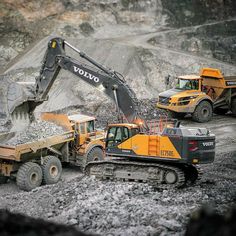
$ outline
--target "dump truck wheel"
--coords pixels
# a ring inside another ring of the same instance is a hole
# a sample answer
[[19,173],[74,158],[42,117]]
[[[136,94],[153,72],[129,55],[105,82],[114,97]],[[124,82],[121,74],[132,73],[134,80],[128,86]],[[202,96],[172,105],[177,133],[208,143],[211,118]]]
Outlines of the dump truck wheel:
[[234,116],[235,114],[236,116],[236,99],[235,97],[232,101],[231,106],[231,110]]
[[216,108],[215,110],[214,108],[214,113],[219,115],[223,115],[227,113],[228,111],[228,109],[220,108]]
[[8,179],[8,177],[4,176],[0,176],[0,184],[4,184],[7,183]]
[[93,148],[92,148],[91,152],[90,150],[87,156],[87,163],[93,161],[99,161],[104,159],[104,154],[101,148],[95,147]]
[[35,188],[40,186],[42,182],[42,170],[40,166],[36,163],[31,162],[27,162],[20,166],[20,167],[17,173],[16,181],[19,188],[26,191],[29,191]]
[[61,162],[57,157],[53,156],[48,156],[44,157],[43,165],[40,167],[42,167],[43,177],[43,183],[46,184],[54,184],[58,182],[60,180],[62,172],[62,166]]
[[194,121],[202,123],[205,122],[209,121],[212,117],[213,112],[212,105],[207,101],[203,101],[199,103],[195,109],[194,114],[193,112],[192,117]]

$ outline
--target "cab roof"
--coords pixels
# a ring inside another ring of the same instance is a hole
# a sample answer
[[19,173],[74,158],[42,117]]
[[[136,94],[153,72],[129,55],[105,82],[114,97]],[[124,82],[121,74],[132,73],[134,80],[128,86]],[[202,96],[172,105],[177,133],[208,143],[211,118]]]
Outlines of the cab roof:
[[198,75],[191,74],[189,75],[183,75],[178,77],[178,78],[183,79],[194,80],[198,80],[202,78]]
[[95,117],[85,115],[81,114],[74,114],[76,115],[72,115],[68,116],[69,120],[75,122],[85,122],[95,120]]

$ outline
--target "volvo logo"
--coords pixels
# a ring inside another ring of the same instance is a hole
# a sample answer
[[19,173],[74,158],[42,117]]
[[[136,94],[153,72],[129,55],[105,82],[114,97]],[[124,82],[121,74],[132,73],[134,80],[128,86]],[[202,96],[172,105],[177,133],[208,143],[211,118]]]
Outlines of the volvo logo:
[[207,147],[215,145],[214,144],[214,142],[204,142],[202,143],[204,147]]
[[74,72],[78,73],[80,75],[93,81],[96,83],[98,83],[100,81],[99,78],[87,72],[80,68],[79,67],[73,66],[74,70]]

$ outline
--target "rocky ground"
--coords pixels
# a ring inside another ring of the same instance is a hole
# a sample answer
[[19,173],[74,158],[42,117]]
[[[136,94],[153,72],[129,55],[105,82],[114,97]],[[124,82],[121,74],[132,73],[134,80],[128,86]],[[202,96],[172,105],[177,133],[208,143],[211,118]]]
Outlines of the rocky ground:
[[[212,206],[216,209],[218,213],[224,214],[235,205],[236,197],[236,165],[235,132],[232,132],[236,126],[235,118],[229,116],[215,116],[212,122],[208,123],[211,131],[217,134],[217,139],[216,158],[214,163],[202,166],[203,175],[201,180],[193,186],[189,186],[181,189],[171,189],[165,190],[150,186],[144,183],[120,182],[112,182],[108,181],[104,182],[88,177],[84,177],[79,168],[71,167],[64,168],[63,173],[62,180],[57,184],[50,186],[43,186],[29,192],[25,192],[18,190],[13,180],[6,184],[1,186],[0,195],[1,208],[39,218],[74,226],[82,231],[95,233],[103,235],[184,235],[185,231],[185,227],[192,212],[198,209],[202,206]],[[187,118],[182,121],[183,125],[189,125],[190,122],[194,126],[190,120]]]
[[[215,206],[220,213],[226,213],[235,204],[235,184],[235,171],[236,167],[231,155],[222,154],[217,156],[215,164],[203,168],[204,175],[201,181],[194,186],[182,189],[170,190],[162,190],[140,183],[104,182],[86,177],[77,177],[69,181],[64,181],[52,186],[44,186],[36,189],[28,193],[22,192],[11,195],[5,193],[0,199],[1,204],[1,208],[7,209],[13,212],[19,212],[31,216],[70,225],[74,225],[83,231],[97,233],[101,235],[108,235],[109,233],[115,235],[183,235],[185,231],[185,227],[191,213],[203,205],[209,204]],[[228,170],[232,172],[231,178],[227,179],[224,177],[225,167],[223,170],[222,165],[228,166]]]
[[[235,0],[197,1],[190,4],[188,0],[179,1],[175,0],[106,0],[102,1],[88,0],[66,0],[26,1],[2,0],[0,4],[0,74],[0,112],[0,132],[4,133],[13,127],[6,119],[10,117],[10,108],[19,102],[19,94],[25,97],[29,91],[12,82],[34,82],[40,70],[41,64],[49,39],[56,36],[62,37],[100,63],[123,74],[128,84],[134,91],[140,101],[140,107],[146,119],[157,119],[162,113],[156,109],[156,101],[158,93],[166,89],[164,77],[170,75],[172,85],[177,74],[198,73],[202,67],[211,67],[220,69],[225,75],[235,75],[236,49],[235,19],[236,13]],[[103,235],[183,235],[191,213],[203,205],[212,205],[219,213],[224,214],[235,205],[236,174],[236,123],[235,118],[229,114],[225,116],[214,116],[212,121],[206,124],[195,124],[187,117],[182,121],[182,125],[208,127],[217,137],[216,159],[214,163],[203,167],[203,177],[196,185],[180,189],[161,190],[142,183],[110,182],[102,182],[92,178],[84,177],[80,169],[72,166],[63,169],[62,180],[57,184],[50,186],[42,186],[30,192],[24,192],[18,189],[13,178],[0,187],[0,208],[38,218],[74,226],[86,232],[91,232]],[[68,114],[83,113],[98,117],[97,127],[102,128],[109,122],[116,122],[116,113],[114,105],[101,92],[96,91],[73,75],[66,71],[61,71],[49,94],[49,100],[36,108],[35,117],[39,117],[42,111],[64,112]],[[82,61],[75,52],[66,50],[69,55]]]

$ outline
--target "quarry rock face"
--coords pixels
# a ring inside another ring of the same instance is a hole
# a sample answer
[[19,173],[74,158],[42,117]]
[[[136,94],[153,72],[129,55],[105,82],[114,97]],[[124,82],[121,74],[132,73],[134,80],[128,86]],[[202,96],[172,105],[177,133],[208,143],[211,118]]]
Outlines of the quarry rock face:
[[[101,1],[89,0],[75,1],[71,0],[67,1],[62,0],[30,1],[21,0],[17,2],[12,0],[3,0],[0,4],[0,11],[1,17],[0,26],[1,43],[0,51],[1,51],[0,64],[3,72],[8,63],[20,53],[29,46],[29,44],[51,33],[65,37],[76,37],[85,38],[89,37],[98,38],[120,37],[124,35],[135,35],[148,32],[163,31],[163,38],[166,34],[165,29],[173,30],[182,28],[189,27],[187,32],[183,34],[179,33],[176,34],[177,41],[183,41],[187,38],[187,43],[181,42],[182,50],[191,51],[191,44],[197,44],[197,55],[209,56],[211,58],[216,58],[231,63],[235,63],[235,32],[234,30],[236,11],[235,1],[231,0],[223,1],[213,1],[207,0],[190,3],[186,0],[180,2],[177,0],[151,0],[147,1],[141,0],[136,1],[132,0],[109,0]],[[196,36],[196,25],[203,26],[201,32]],[[170,45],[175,42],[167,37],[167,40]],[[204,40],[202,46],[197,40]],[[204,27],[204,25],[213,23],[213,25]],[[209,32],[214,36],[209,38]],[[231,18],[233,22],[228,23]],[[215,28],[214,23],[218,24]],[[228,46],[232,47],[229,51]]]
[[[34,82],[36,77],[39,73],[41,64],[49,39],[58,36],[63,38],[98,62],[122,74],[139,99],[156,99],[159,93],[166,89],[165,78],[169,74],[172,86],[175,82],[175,76],[192,73],[198,74],[202,67],[211,67],[220,69],[226,75],[232,75],[236,74],[235,59],[235,10],[233,1],[222,1],[212,4],[208,1],[197,2],[190,4],[186,1],[182,1],[180,5],[177,1],[145,1],[141,0],[137,1],[129,0],[83,1],[31,1],[25,5],[24,0],[17,2],[9,0],[2,0],[0,12],[2,16],[0,26],[1,40],[0,55],[1,70],[10,79],[15,81]],[[42,111],[63,111],[68,112],[75,108],[95,115],[99,114],[99,107],[105,107],[101,104],[110,103],[110,99],[67,71],[62,70],[49,93],[49,99],[36,109],[36,115]],[[83,60],[74,52],[67,50],[67,55],[89,65],[87,61]],[[8,108],[4,97],[1,101],[1,109],[8,116]]]

